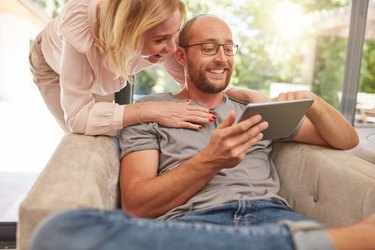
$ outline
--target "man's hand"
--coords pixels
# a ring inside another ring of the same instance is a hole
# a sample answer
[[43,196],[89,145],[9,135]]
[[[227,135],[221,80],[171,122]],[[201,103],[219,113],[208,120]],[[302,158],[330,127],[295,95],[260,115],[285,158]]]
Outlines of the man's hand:
[[299,131],[293,139],[296,141],[313,144],[333,147],[334,148],[347,150],[356,146],[359,141],[358,136],[355,130],[352,126],[338,110],[310,91],[297,91],[293,92],[281,93],[279,96],[273,99],[273,101],[279,101],[303,99],[313,99],[314,101],[306,114],[307,118],[304,121]]
[[290,91],[292,92],[287,92],[279,94],[279,96],[275,98],[272,99],[272,101],[283,101],[289,100],[308,99],[314,99],[314,101],[317,97],[315,94],[309,91]]
[[287,101],[292,100],[309,99],[313,99],[314,101],[312,105],[307,113],[307,117],[308,116],[310,111],[315,109],[319,109],[319,105],[317,101],[316,101],[318,98],[319,97],[310,91],[290,91],[292,92],[287,92],[279,94],[279,96],[275,98],[272,99],[272,101]]
[[229,115],[215,130],[207,147],[200,152],[201,158],[207,166],[211,167],[218,171],[224,168],[229,168],[234,167],[242,161],[245,156],[248,149],[262,139],[263,135],[261,132],[268,127],[268,122],[261,122],[261,115],[255,115],[237,124],[234,124],[235,120],[235,113],[232,111]]

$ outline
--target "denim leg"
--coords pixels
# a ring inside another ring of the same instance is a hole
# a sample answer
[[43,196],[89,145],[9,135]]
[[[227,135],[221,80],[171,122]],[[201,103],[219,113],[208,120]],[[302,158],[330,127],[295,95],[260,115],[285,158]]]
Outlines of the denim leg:
[[283,220],[296,221],[305,221],[310,220],[305,217],[297,213],[282,202],[276,199],[272,199],[270,200],[241,201],[238,201],[239,205],[234,217],[235,223],[240,226],[253,225],[259,225],[269,223],[278,223]]
[[238,209],[238,202],[236,201],[204,209],[196,210],[182,216],[176,218],[171,221],[174,221],[190,223],[206,223],[210,224],[230,226],[234,226],[233,218],[235,217],[236,212]]
[[205,249],[226,250],[276,249],[283,250],[293,249],[293,243],[286,225],[276,224],[270,224],[254,227],[240,227],[212,225],[203,223],[186,223],[174,221],[166,221],[134,218],[119,210],[105,211],[94,209],[80,209],[57,214],[44,221],[36,230],[31,239],[30,250],[45,250],[49,249],[60,250],[84,250],[93,249],[110,250],[127,249],[138,250],[142,249],[165,250],[201,250]]
[[279,200],[273,199],[271,200],[237,201],[205,209],[194,211],[188,214],[175,219],[175,221],[189,222],[192,223],[197,222],[231,226],[235,228],[259,228],[268,225],[279,225],[281,224],[288,227],[295,249],[301,250],[322,249],[333,249],[332,243],[326,233],[322,230],[326,225],[310,220],[303,216],[298,214]]
[[250,201],[246,200],[236,201],[221,205],[204,209],[197,210],[190,213],[174,219],[175,221],[190,222],[198,222],[239,227],[244,226],[260,225],[270,223],[277,223],[284,220],[297,221],[304,221],[309,220],[305,217],[298,214],[279,200],[273,199],[271,200],[258,200]]

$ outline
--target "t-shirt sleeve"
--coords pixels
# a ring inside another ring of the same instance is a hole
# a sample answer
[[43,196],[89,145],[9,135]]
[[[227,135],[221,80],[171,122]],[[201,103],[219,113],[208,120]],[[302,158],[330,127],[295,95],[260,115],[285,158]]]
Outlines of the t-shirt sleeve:
[[135,151],[148,150],[153,149],[160,150],[158,139],[156,131],[157,123],[152,122],[150,123],[146,123],[130,126],[127,127],[121,130],[119,138],[120,142],[120,150],[121,148],[120,159],[121,159],[128,154]]
[[[159,139],[159,127],[158,123],[154,122],[147,122],[149,123],[144,123],[126,127],[121,130],[119,135],[120,147],[121,151],[120,156],[121,159],[128,154],[135,151],[146,150],[152,150],[150,149],[160,150]],[[170,96],[167,94],[151,94],[141,98],[136,101],[136,103],[142,102],[157,101],[166,101],[170,100]]]
[[305,118],[306,117],[303,117],[296,127],[288,137],[278,139],[277,141],[284,142],[292,142],[294,138],[297,134],[301,127]]

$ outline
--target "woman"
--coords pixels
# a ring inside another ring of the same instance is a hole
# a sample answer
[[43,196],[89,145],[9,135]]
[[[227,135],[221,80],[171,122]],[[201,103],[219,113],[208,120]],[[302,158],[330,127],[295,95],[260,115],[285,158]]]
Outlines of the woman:
[[[66,5],[62,13],[50,22],[37,37],[30,52],[30,63],[34,79],[48,108],[64,130],[89,135],[116,135],[118,131],[124,127],[142,122],[155,121],[165,126],[190,128],[199,130],[202,124],[210,122],[213,117],[209,110],[186,103],[146,103],[119,105],[113,102],[114,93],[124,88],[129,76],[156,63],[162,63],[173,78],[182,85],[184,78],[182,69],[174,57],[178,32],[185,16],[185,5],[179,0],[71,0]],[[242,99],[246,98],[247,94],[241,91]]]

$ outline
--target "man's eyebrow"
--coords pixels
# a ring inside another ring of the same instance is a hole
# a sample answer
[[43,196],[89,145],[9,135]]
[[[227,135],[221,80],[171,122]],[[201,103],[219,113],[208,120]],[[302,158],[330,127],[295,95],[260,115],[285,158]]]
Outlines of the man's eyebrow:
[[[211,39],[213,38],[209,39],[205,39],[200,42],[202,43],[217,43],[219,42],[215,39]],[[224,43],[233,44],[233,40],[232,39],[228,39],[224,41],[226,42]]]

